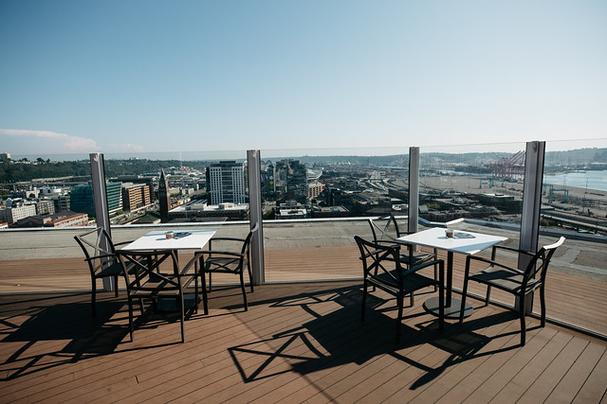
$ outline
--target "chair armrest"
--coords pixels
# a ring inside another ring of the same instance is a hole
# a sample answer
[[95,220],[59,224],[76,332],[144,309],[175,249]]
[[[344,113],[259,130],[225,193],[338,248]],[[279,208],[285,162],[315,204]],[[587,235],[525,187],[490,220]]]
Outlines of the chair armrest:
[[483,262],[511,271],[520,275],[525,275],[525,272],[520,270],[520,269],[510,267],[495,261],[483,257],[475,256],[468,256],[468,260],[470,261],[474,260]]
[[216,241],[234,241],[245,242],[245,239],[238,238],[232,237],[214,237],[210,239],[211,242]]
[[95,259],[106,258],[113,258],[117,257],[113,254],[101,254],[103,255],[94,256],[87,258],[83,259],[86,261],[91,261]]
[[205,255],[210,257],[214,255],[224,255],[239,258],[245,258],[247,254],[242,254],[234,252],[226,251],[215,250],[213,251],[200,251],[195,253],[195,257],[205,256]]
[[530,252],[531,251],[517,249],[512,247],[503,246],[497,245],[496,245],[492,248],[496,249],[500,249],[514,252],[521,253],[525,254],[529,256],[533,256],[536,255]]
[[440,259],[436,259],[438,260],[433,260],[425,262],[424,262],[405,271],[404,270],[405,275],[412,273],[414,273],[420,270],[428,267],[431,266],[443,264],[444,267],[444,261]]

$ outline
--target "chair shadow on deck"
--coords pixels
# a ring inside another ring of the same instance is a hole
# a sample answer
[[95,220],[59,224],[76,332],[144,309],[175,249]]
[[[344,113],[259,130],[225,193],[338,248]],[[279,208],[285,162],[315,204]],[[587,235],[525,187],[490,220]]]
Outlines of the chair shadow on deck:
[[[91,318],[90,303],[84,302],[53,304],[53,298],[49,298],[46,305],[21,308],[0,314],[0,334],[4,335],[0,343],[23,343],[12,352],[6,353],[4,362],[0,363],[1,381],[14,379],[26,375],[91,358],[122,352],[154,348],[170,344],[164,344],[140,347],[131,347],[118,350],[120,344],[131,342],[128,336],[128,313],[125,301],[98,301],[97,314],[95,318]],[[146,310],[144,325],[137,325],[137,328],[153,328],[156,324],[147,324],[149,315]],[[12,319],[23,316],[29,316],[21,325]],[[65,345],[58,349],[61,341],[65,341]],[[40,299],[43,305],[45,299]],[[28,353],[33,348],[34,353]],[[56,340],[58,344],[51,343]]]
[[[299,326],[276,333],[270,338],[253,341],[228,348],[228,352],[245,383],[273,377],[283,373],[295,372],[303,375],[352,363],[361,365],[381,355],[387,355],[421,370],[423,374],[410,386],[413,390],[433,380],[451,366],[475,358],[517,348],[519,344],[478,352],[493,339],[519,333],[517,331],[505,333],[490,337],[481,334],[483,329],[516,320],[516,314],[505,310],[460,324],[446,324],[444,332],[438,333],[438,320],[419,310],[403,318],[401,343],[394,345],[394,319],[385,314],[393,310],[394,300],[386,301],[370,294],[367,299],[367,320],[363,323],[360,318],[361,310],[361,293],[359,287],[347,287],[323,292],[304,293],[274,301],[272,307],[298,306],[314,317]],[[410,351],[427,343],[450,354],[439,366],[430,366],[414,359],[403,350]],[[330,302],[339,303],[337,309],[326,314],[319,314],[313,309],[315,305]],[[260,365],[251,367],[240,362],[252,356],[265,358]]]

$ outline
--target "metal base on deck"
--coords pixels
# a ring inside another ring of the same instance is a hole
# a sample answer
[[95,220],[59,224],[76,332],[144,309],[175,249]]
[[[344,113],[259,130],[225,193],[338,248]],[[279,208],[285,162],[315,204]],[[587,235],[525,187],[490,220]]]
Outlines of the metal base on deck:
[[[450,306],[444,308],[445,318],[450,319],[459,319],[460,314],[461,300],[452,297]],[[436,315],[438,318],[439,312],[439,297],[432,297],[425,301],[423,305],[424,309],[431,314]],[[470,316],[473,312],[473,307],[467,304],[464,313],[464,317]]]

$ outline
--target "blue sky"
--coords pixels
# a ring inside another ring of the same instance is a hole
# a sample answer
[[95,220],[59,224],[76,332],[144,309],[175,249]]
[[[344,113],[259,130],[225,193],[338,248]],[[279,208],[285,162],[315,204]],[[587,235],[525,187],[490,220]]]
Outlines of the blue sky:
[[14,1],[0,0],[0,149],[15,153],[195,151],[259,148],[264,149],[357,147],[462,144],[607,137],[607,2],[603,1],[268,1]]

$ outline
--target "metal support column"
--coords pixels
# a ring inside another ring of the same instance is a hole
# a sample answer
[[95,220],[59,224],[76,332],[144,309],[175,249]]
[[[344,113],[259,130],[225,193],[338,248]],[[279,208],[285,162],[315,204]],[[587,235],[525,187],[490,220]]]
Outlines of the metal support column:
[[[526,144],[525,165],[525,170],[521,224],[520,230],[519,249],[529,251],[534,253],[538,251],[542,190],[545,152],[545,141],[533,141]],[[518,269],[525,269],[529,262],[529,257],[519,253],[518,262]],[[533,294],[525,299],[526,312],[531,312],[533,305]],[[517,300],[514,304],[518,307],[519,303]]]
[[264,284],[265,280],[264,252],[263,233],[263,209],[261,191],[261,181],[260,177],[261,169],[261,159],[259,150],[247,150],[247,157],[248,181],[249,188],[250,228],[253,233],[250,250],[251,250],[251,259],[253,279],[253,283],[256,285]]
[[408,232],[412,233],[417,232],[419,216],[419,180],[420,152],[419,147],[409,147],[409,162],[408,197]]
[[[101,153],[89,153],[90,161],[92,181],[93,198],[96,217],[96,223],[97,227],[103,228],[111,238],[111,230],[107,200],[105,174],[104,155]],[[114,286],[111,277],[105,277],[103,280],[103,286],[105,291],[113,291]],[[106,245],[106,239],[101,239],[101,247],[105,250],[109,250],[110,246]]]

